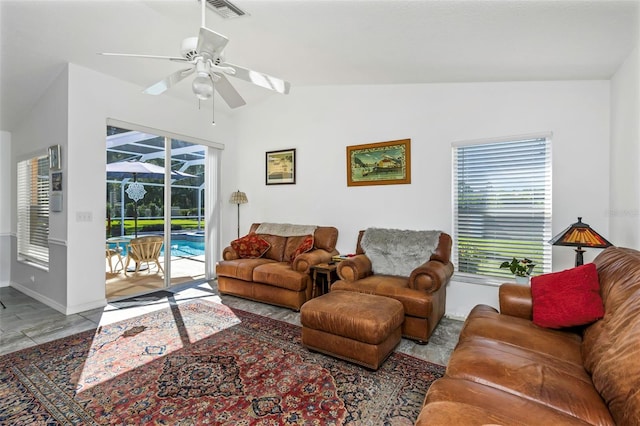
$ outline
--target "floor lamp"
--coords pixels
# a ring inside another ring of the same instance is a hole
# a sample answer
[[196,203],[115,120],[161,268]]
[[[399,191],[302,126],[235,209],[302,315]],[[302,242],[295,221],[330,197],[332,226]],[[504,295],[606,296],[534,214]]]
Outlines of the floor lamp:
[[240,238],[240,209],[239,211],[240,204],[244,204],[248,202],[248,201],[247,197],[245,193],[238,190],[231,195],[230,202],[237,205],[237,237]]

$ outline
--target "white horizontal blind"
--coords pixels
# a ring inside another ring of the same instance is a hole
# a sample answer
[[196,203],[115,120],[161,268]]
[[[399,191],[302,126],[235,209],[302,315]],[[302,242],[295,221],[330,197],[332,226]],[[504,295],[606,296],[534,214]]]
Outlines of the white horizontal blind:
[[551,142],[547,136],[504,141],[467,144],[462,143],[453,147],[454,185],[454,238],[456,242],[453,257],[459,273],[499,277],[513,277],[509,269],[499,269],[500,264],[513,258],[528,258],[536,264],[533,273],[538,274],[551,271],[551,246],[547,243],[551,236]]
[[47,155],[26,160],[18,163],[17,174],[18,233],[17,238],[18,258],[47,266],[49,259],[48,237],[49,233],[49,168]]

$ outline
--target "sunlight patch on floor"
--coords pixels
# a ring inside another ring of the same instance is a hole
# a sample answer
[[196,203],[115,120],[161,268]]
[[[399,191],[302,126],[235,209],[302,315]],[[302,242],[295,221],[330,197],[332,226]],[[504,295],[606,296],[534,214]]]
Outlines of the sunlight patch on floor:
[[[234,314],[222,317],[217,325],[195,323],[191,320],[185,320],[184,315],[188,315],[188,311],[179,308],[185,303],[196,300],[210,302],[224,306],[219,296],[212,293],[210,287],[205,282],[202,286],[185,289],[171,296],[154,301],[147,305],[119,308],[112,305],[105,307],[99,326],[96,331],[89,354],[82,369],[78,376],[76,389],[78,393],[105,382],[116,379],[121,375],[164,357],[198,341],[209,337],[240,322],[239,318]],[[169,308],[173,327],[169,330],[164,328],[156,341],[155,336],[156,330],[144,324],[144,320],[139,324],[122,324],[121,328],[115,323],[157,311]],[[230,313],[232,310],[225,306]],[[136,338],[141,341],[135,343]]]

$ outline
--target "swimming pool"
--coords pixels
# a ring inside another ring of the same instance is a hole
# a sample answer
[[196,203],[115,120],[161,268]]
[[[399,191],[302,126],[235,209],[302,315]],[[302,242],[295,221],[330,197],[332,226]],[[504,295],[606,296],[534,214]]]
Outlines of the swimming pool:
[[[205,255],[205,246],[204,241],[176,239],[174,238],[171,242],[171,257],[188,257],[201,255]],[[164,245],[162,250],[161,255],[164,255]]]
[[[196,236],[192,234],[188,235],[177,235],[172,237],[171,246],[171,257],[190,257],[204,255],[205,253],[205,245],[203,236]],[[116,248],[117,244],[115,243],[109,243],[109,248]],[[160,256],[164,256],[165,245],[164,244]],[[120,248],[124,248],[127,244],[122,244]]]

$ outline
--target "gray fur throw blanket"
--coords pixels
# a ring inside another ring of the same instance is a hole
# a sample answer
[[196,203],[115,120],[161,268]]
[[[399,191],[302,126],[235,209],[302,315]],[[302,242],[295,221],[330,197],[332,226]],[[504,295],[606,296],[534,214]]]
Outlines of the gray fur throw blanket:
[[311,225],[298,225],[290,224],[268,223],[261,223],[255,231],[258,234],[265,234],[281,236],[285,237],[294,236],[314,235],[317,226]]
[[427,261],[438,245],[441,231],[422,231],[389,229],[369,228],[365,231],[361,241],[361,246],[367,256],[371,261],[374,274],[392,275],[408,277],[414,269]]

